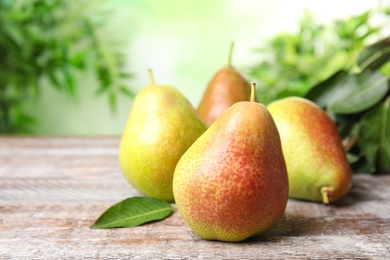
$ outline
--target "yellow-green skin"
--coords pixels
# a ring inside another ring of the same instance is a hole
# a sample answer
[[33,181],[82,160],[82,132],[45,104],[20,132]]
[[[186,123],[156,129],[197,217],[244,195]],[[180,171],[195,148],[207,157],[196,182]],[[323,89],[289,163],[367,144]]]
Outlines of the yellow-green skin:
[[223,112],[204,134],[190,147],[180,160],[176,168],[173,181],[173,190],[177,207],[181,215],[190,228],[201,237],[208,240],[216,240],[232,242],[241,241],[249,237],[262,233],[276,223],[282,216],[285,210],[288,198],[288,180],[285,162],[283,156],[279,134],[271,116],[263,105],[253,102],[238,102]]
[[137,94],[120,143],[119,158],[120,164],[125,177],[134,187],[142,193],[148,196],[161,199],[168,202],[174,202],[172,190],[172,182],[174,170],[179,159],[192,144],[206,129],[205,125],[189,102],[179,91],[172,87],[166,86],[151,85],[144,88]]
[[287,166],[289,181],[289,197],[326,203],[337,200],[342,197],[350,190],[351,184],[351,172],[341,140],[336,126],[329,116],[319,107],[315,103],[303,98],[293,97],[289,97],[274,102],[268,105],[268,108],[273,117],[278,128],[282,143],[283,151]]

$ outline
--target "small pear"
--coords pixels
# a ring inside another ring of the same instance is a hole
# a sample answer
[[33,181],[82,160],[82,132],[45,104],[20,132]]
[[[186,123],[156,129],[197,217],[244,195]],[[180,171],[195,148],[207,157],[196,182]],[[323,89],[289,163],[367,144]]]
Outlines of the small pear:
[[314,103],[306,99],[297,97],[289,97],[273,102],[267,106],[274,119],[279,131],[282,143],[283,151],[287,166],[290,187],[289,192],[289,197],[313,201],[321,202],[328,204],[341,198],[350,190],[351,184],[351,172],[337,127],[328,115],[319,107]]
[[151,71],[149,71],[151,85],[143,88],[137,95],[135,99],[120,143],[119,156],[120,164],[125,177],[132,185],[142,193],[148,196],[158,198],[171,203],[174,200],[172,190],[172,182],[174,170],[179,159],[192,144],[206,129],[203,122],[189,102],[178,90],[171,86],[161,85],[155,85]]
[[187,151],[180,160],[175,170],[173,182],[173,191],[178,210],[185,221],[194,232],[204,239],[236,242],[261,233],[276,223],[282,216],[285,210],[288,198],[288,180],[285,162],[283,157],[280,138],[275,123],[265,106],[254,101],[254,95],[255,91],[253,86],[251,101],[238,102],[223,112],[211,126]]
[[234,45],[232,42],[229,54],[228,65],[222,68],[213,76],[206,89],[203,97],[199,105],[197,110],[199,114],[204,121],[208,128],[216,119],[219,115],[229,107],[237,102],[249,100],[251,88],[249,83],[231,64],[231,59]]

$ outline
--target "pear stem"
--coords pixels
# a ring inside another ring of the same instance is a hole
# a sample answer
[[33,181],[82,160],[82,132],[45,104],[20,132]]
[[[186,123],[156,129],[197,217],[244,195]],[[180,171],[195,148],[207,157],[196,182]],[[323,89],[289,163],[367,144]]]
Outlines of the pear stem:
[[251,85],[251,89],[250,102],[255,102],[255,98],[256,94],[255,96],[256,90],[256,83],[253,83],[252,81]]
[[321,191],[323,202],[325,205],[329,205],[329,200],[330,192],[331,192],[330,188],[326,187],[322,187],[324,188],[321,188]]
[[234,48],[234,42],[232,41],[230,45],[230,47],[228,57],[228,63],[227,65],[230,69],[232,66],[232,56]]
[[357,142],[359,138],[358,136],[354,136],[346,145],[344,148],[345,152],[349,152],[352,148]]
[[151,85],[155,85],[155,82],[153,74],[151,69],[149,69],[148,72]]

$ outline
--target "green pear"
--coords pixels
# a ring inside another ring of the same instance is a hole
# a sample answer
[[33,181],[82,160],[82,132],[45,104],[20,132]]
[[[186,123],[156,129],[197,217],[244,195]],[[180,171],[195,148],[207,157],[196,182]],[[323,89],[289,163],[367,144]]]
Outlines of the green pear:
[[216,119],[223,112],[229,107],[237,102],[246,101],[249,99],[251,92],[251,87],[249,82],[241,75],[239,71],[232,66],[231,61],[234,44],[232,42],[229,54],[228,64],[217,71],[208,84],[201,101],[200,102],[197,110],[199,114],[208,128]]
[[289,181],[289,197],[320,202],[327,204],[332,201],[336,201],[345,195],[350,190],[351,184],[351,172],[337,127],[328,115],[319,107],[315,103],[303,98],[293,97],[289,97],[273,102],[267,106],[274,119],[281,137],[283,151],[287,166]]
[[255,90],[253,85],[251,100],[239,102],[224,111],[210,127],[187,151],[180,160],[175,170],[173,181],[173,190],[177,208],[184,220],[192,230],[204,239],[236,242],[261,233],[276,223],[282,216],[285,210],[288,198],[288,180],[285,162],[283,157],[280,138],[275,123],[265,106],[254,101]]
[[151,85],[143,88],[137,95],[135,99],[120,143],[119,154],[119,160],[124,175],[133,186],[142,193],[148,196],[158,198],[171,203],[174,200],[172,190],[172,182],[174,170],[179,159],[192,144],[206,129],[203,122],[189,102],[178,90],[171,86],[161,85],[155,85],[152,72],[150,72]]

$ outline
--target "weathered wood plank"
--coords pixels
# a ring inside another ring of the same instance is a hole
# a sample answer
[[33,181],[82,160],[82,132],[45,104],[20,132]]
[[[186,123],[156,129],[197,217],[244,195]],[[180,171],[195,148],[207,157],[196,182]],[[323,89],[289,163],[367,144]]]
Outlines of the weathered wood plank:
[[240,243],[227,243],[202,240],[188,228],[177,211],[164,221],[146,224],[135,228],[100,230],[93,230],[88,228],[103,211],[113,204],[127,197],[141,195],[127,183],[120,170],[117,157],[119,138],[60,138],[0,137],[0,259],[53,259],[66,258],[99,259],[209,259],[226,258],[230,259],[289,258],[390,258],[390,176],[354,175],[352,190],[344,199],[329,206],[296,200],[289,200],[284,216],[275,226],[262,235]]

